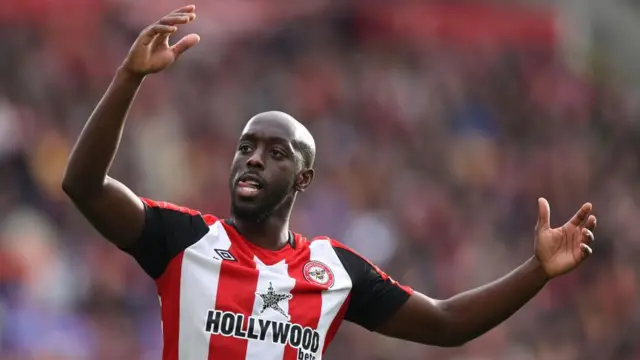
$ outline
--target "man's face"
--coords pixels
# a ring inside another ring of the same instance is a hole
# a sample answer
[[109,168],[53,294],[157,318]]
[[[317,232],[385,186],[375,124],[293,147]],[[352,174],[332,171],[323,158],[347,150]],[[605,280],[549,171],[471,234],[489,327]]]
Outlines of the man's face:
[[230,182],[232,214],[239,219],[254,221],[260,221],[265,219],[287,199],[291,198],[295,195],[297,173],[301,170],[299,156],[292,144],[295,133],[285,124],[267,119],[254,119],[247,124],[239,141],[231,168]]

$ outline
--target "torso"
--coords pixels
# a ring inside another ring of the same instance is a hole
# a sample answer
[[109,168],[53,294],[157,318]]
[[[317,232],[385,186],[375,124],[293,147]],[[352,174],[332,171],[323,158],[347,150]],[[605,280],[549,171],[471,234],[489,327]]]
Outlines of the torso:
[[163,337],[163,360],[319,360],[336,333],[343,319],[353,322],[371,330],[390,317],[411,296],[412,290],[397,283],[363,257],[336,241],[325,237],[308,240],[296,234],[292,242],[279,251],[270,251],[257,247],[245,239],[231,226],[211,215],[203,215],[196,210],[142,198],[145,205],[145,226],[140,237],[131,248],[125,250],[136,259],[144,271],[156,281],[161,304]]
[[[336,330],[342,318],[337,316],[351,289],[351,280],[328,239],[318,239],[310,243],[296,234],[296,248],[287,247],[277,252],[259,249],[240,236],[232,227],[220,221],[215,221],[207,234],[172,260],[166,272],[158,281],[162,307],[165,337],[173,337],[177,331],[179,359],[243,359],[286,360],[291,359],[320,360],[325,347],[333,336],[332,327]],[[176,312],[180,321],[174,321]],[[180,297],[175,296],[179,287]],[[173,358],[166,353],[165,359]]]

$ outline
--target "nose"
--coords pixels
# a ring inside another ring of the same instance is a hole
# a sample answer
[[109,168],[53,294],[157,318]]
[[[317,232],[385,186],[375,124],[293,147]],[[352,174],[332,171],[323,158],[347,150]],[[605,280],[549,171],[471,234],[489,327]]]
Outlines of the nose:
[[253,169],[259,169],[263,170],[264,168],[264,162],[262,158],[262,151],[260,150],[255,150],[247,160],[246,164],[248,168]]

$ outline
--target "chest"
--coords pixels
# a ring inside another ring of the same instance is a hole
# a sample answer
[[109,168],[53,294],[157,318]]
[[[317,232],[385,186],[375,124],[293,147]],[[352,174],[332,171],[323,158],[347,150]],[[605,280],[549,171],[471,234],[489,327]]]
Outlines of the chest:
[[192,305],[184,309],[197,322],[202,323],[203,317],[222,316],[226,313],[241,317],[246,324],[250,318],[257,324],[259,320],[280,323],[288,323],[298,325],[302,328],[318,329],[327,328],[334,319],[345,302],[351,289],[351,282],[347,273],[332,249],[308,248],[286,256],[262,256],[231,241],[225,233],[212,231],[200,241],[184,251],[181,264],[180,297]]
[[222,227],[214,225],[209,233],[174,259],[158,283],[161,301],[164,334],[167,344],[177,341],[181,358],[207,358],[206,354],[212,351],[249,359],[272,359],[293,358],[318,360],[341,322],[352,285],[351,279],[328,241],[306,244],[292,253],[265,257],[248,250],[236,238],[232,241]]
[[[326,300],[330,298],[346,298],[350,289],[346,284],[336,284],[336,271],[325,262],[302,257],[284,259],[274,263],[272,259],[263,259],[253,254],[250,258],[233,251],[220,251],[210,259],[197,261],[187,252],[183,263],[183,273],[187,267],[190,274],[202,274],[202,276],[193,276],[191,288],[210,298],[210,310],[239,314],[243,314],[245,318],[250,317],[279,322],[292,322],[307,327],[316,328],[322,317],[335,311]],[[336,306],[340,303],[336,301]]]

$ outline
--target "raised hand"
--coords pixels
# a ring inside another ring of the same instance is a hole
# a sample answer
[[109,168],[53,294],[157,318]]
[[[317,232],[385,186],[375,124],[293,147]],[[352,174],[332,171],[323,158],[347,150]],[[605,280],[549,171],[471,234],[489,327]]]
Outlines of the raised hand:
[[149,26],[143,30],[134,43],[121,68],[129,73],[138,76],[143,76],[161,71],[169,66],[184,52],[198,43],[201,38],[196,34],[191,34],[187,35],[171,46],[169,44],[169,36],[177,30],[177,26],[189,23],[194,20],[196,16],[194,5],[189,5],[175,10]]
[[546,199],[540,198],[538,202],[539,214],[535,232],[535,255],[547,275],[551,278],[558,276],[570,271],[591,255],[592,251],[589,245],[594,241],[593,231],[596,225],[596,217],[590,214],[593,206],[589,203],[585,203],[571,219],[561,227],[555,228],[550,228],[550,206]]

